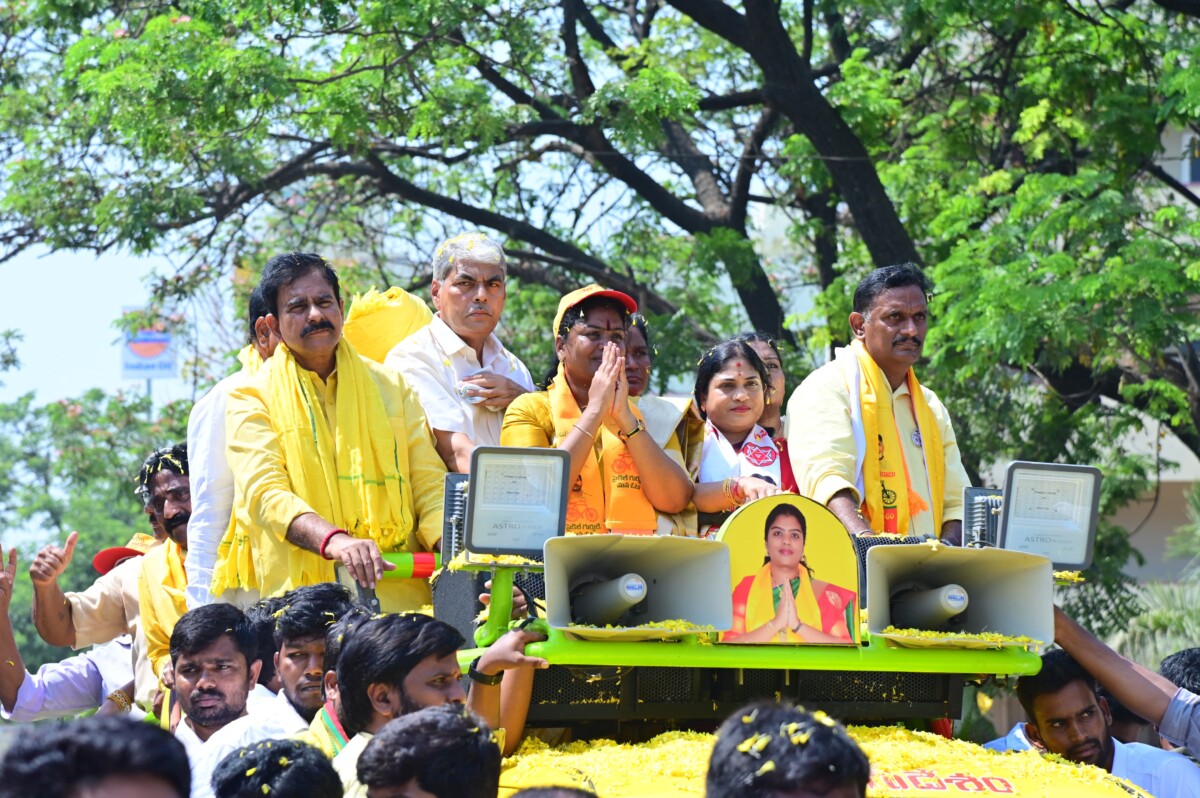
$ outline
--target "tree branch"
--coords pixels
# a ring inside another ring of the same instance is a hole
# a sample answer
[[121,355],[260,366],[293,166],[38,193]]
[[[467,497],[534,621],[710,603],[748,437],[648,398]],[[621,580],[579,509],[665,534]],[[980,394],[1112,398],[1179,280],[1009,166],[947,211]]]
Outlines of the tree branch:
[[745,16],[718,0],[668,0],[673,7],[692,18],[696,23],[709,30],[715,32],[737,47],[750,51],[752,47],[750,28]]
[[761,114],[745,143],[739,162],[730,196],[730,224],[744,230],[747,206],[750,196],[749,192],[763,144],[778,121],[779,115],[774,109],[765,109]]
[[1149,160],[1144,166],[1145,170],[1178,193],[1196,207],[1200,207],[1200,198],[1185,185],[1168,173],[1159,165]]

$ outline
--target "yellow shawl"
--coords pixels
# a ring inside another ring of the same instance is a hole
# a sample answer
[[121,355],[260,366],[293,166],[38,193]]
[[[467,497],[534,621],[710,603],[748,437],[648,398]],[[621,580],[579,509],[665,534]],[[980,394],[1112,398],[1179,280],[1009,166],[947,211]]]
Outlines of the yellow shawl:
[[364,294],[352,300],[345,316],[343,335],[361,355],[381,364],[392,348],[414,332],[428,325],[432,318],[432,312],[422,300],[398,287],[392,287],[382,293],[372,287]]
[[[601,426],[596,438],[592,457],[587,458],[580,475],[580,491],[572,491],[568,501],[566,534],[594,534],[609,531],[630,534],[654,532],[658,526],[657,513],[641,489],[641,478],[632,457],[619,437]],[[556,446],[567,436],[581,417],[581,411],[571,392],[560,364],[557,374],[547,389],[554,426]],[[644,420],[638,409],[630,405],[636,419]],[[595,456],[595,447],[599,447],[599,457]]]
[[[264,367],[269,369],[266,409],[279,442],[293,492],[323,518],[357,537],[374,539],[383,551],[402,550],[416,524],[403,497],[404,477],[399,473],[397,443],[377,386],[363,361],[345,338],[338,343],[335,406],[335,430],[330,429],[320,398],[314,394],[311,379],[283,343]],[[227,534],[222,543],[213,589],[215,594],[228,587],[300,586],[335,580],[334,563],[296,545],[253,546],[252,535]],[[246,508],[238,506],[246,497],[236,496],[234,518],[250,518]]]
[[[771,622],[777,613],[773,597],[773,583],[770,563],[766,563],[754,577],[746,602],[745,630],[749,632]],[[798,621],[819,630],[824,630],[821,614],[807,569],[802,566],[797,570],[800,582],[795,598]],[[803,638],[791,629],[785,629],[776,635],[773,641],[796,643],[804,642]],[[790,584],[782,587],[790,590]]]
[[[920,512],[930,509],[912,487],[910,467],[906,460],[893,411],[890,384],[861,342],[856,339],[850,347],[858,362],[858,382],[863,431],[867,449],[862,459],[864,493],[862,509],[872,528],[879,532],[908,535],[911,518]],[[940,431],[913,370],[909,368],[906,378],[918,429],[922,439],[922,451],[933,454],[924,458],[933,505],[934,531],[941,536],[945,469]],[[878,456],[873,456],[872,445],[878,445]]]
[[142,558],[142,567],[138,585],[140,616],[147,644],[147,654],[156,675],[160,676],[169,659],[169,641],[175,625],[187,610],[186,597],[187,576],[185,571],[183,550],[172,540],[167,540],[162,545],[153,547]]

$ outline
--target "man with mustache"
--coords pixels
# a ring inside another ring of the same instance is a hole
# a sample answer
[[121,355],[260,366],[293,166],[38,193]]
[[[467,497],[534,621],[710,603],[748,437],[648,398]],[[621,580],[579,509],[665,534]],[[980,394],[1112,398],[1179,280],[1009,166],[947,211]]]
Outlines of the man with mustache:
[[419,397],[434,435],[439,453],[450,471],[468,473],[472,451],[476,445],[498,446],[504,411],[517,396],[534,390],[533,379],[524,364],[503,346],[495,334],[506,300],[506,258],[501,246],[478,231],[452,237],[438,245],[432,264],[431,296],[438,311],[428,325],[395,346],[383,362],[400,372]]
[[1041,671],[1034,675],[1021,677],[1017,684],[1017,695],[1029,718],[1024,730],[1029,740],[1041,749],[1072,761],[1100,767],[1117,777],[1126,779],[1155,796],[1200,796],[1200,769],[1183,755],[1140,743],[1122,743],[1112,737],[1109,709],[1105,699],[1096,697],[1094,679],[1065,651],[1060,649],[1043,654]]
[[[150,711],[158,693],[158,680],[148,657],[139,604],[139,577],[142,565],[141,558],[133,557],[118,563],[82,592],[63,592],[58,580],[71,564],[79,536],[74,530],[61,547],[55,543],[46,545],[37,553],[28,570],[33,587],[32,616],[39,635],[50,645],[78,649],[109,643],[124,634],[131,635],[136,704]],[[166,535],[150,507],[150,495],[139,486],[137,492],[142,500],[157,542],[166,540]],[[146,462],[157,457],[158,453],[151,453]]]
[[195,771],[202,747],[212,741],[215,735],[240,718],[247,717],[248,697],[256,682],[261,663],[257,658],[257,640],[244,614],[233,605],[213,604],[188,612],[181,617],[171,633],[169,645],[175,678],[175,694],[184,715],[174,732],[187,749]]
[[790,458],[800,493],[828,506],[853,536],[886,533],[913,536],[932,535],[956,546],[962,542],[963,488],[969,484],[948,413],[933,391],[918,382],[913,367],[921,356],[928,325],[927,299],[932,284],[915,264],[908,263],[875,269],[856,287],[849,322],[855,341],[837,352],[834,360],[810,374],[789,398],[786,424]]
[[139,490],[147,497],[147,504],[155,520],[168,535],[164,544],[154,547],[142,558],[138,587],[141,622],[147,644],[147,654],[156,675],[170,687],[170,677],[163,678],[171,662],[170,645],[172,629],[187,610],[186,597],[187,576],[185,566],[188,542],[187,532],[191,514],[191,495],[187,451],[183,443],[155,451],[143,464],[138,477]]
[[[392,370],[361,357],[342,335],[343,307],[337,275],[320,255],[295,252],[271,258],[259,283],[267,306],[266,324],[282,343],[254,376],[227,394],[227,460],[234,477],[234,504],[231,524],[220,544],[212,585],[214,598],[229,589],[256,590],[263,597],[276,596],[301,586],[335,580],[334,563],[341,563],[362,586],[374,589],[391,565],[384,562],[381,552],[434,550],[440,545],[444,466],[436,451],[419,402],[402,378]],[[378,585],[378,596],[388,610],[415,609],[430,602],[429,583],[423,578],[394,579]]]

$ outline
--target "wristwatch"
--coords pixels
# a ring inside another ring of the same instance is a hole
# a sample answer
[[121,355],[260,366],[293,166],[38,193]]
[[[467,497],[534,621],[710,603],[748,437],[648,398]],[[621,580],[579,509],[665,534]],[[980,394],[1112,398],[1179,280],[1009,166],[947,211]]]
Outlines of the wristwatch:
[[481,655],[472,661],[468,669],[468,677],[473,681],[485,686],[494,686],[500,684],[503,678],[504,672],[502,671],[490,676],[482,673],[476,668],[482,657]]
[[646,427],[642,419],[638,419],[634,428],[629,433],[618,433],[619,438],[624,441],[627,441],[647,428]]

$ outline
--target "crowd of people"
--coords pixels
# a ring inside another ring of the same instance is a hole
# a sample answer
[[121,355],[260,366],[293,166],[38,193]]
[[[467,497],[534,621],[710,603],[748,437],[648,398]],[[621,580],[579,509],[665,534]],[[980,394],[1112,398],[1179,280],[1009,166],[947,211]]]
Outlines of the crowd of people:
[[[782,356],[770,336],[749,331],[701,353],[692,397],[652,396],[653,336],[632,296],[591,284],[563,296],[552,327],[554,365],[539,389],[528,368],[495,336],[507,295],[506,259],[498,243],[470,232],[442,242],[432,260],[432,316],[424,304],[395,289],[380,299],[385,324],[347,323],[337,273],[318,255],[291,252],[271,259],[250,296],[241,368],[195,403],[185,441],[148,454],[136,480],[154,535],[135,535],[127,546],[98,553],[92,563],[101,576],[84,592],[63,592],[58,580],[74,563],[77,535],[43,548],[29,566],[35,626],[46,642],[89,651],[28,674],[6,615],[19,564],[13,549],[0,579],[0,702],[4,719],[24,722],[97,711],[93,719],[41,726],[19,739],[0,764],[0,795],[248,796],[252,795],[495,796],[502,785],[501,764],[523,737],[535,671],[549,665],[524,650],[541,635],[515,627],[461,672],[457,654],[465,642],[456,628],[420,612],[431,600],[427,579],[387,577],[390,551],[423,555],[440,550],[444,475],[466,471],[477,445],[556,447],[570,454],[566,532],[713,536],[733,510],[749,501],[790,491],[826,505],[851,535],[926,535],[961,544],[964,472],[949,414],[912,369],[924,350],[930,282],[912,263],[876,269],[857,286],[849,322],[854,341],[787,397]],[[1095,695],[1094,679],[1174,745],[1195,746],[1200,727],[1196,693],[1125,661],[1060,612],[1055,625],[1059,644],[1040,676],[1021,679],[1025,743],[1128,777],[1158,795],[1200,795],[1197,766],[1179,754],[1112,741],[1107,704]],[[866,757],[836,722],[784,704],[766,702],[735,713],[720,730],[709,770],[708,795],[864,795],[870,772]],[[760,573],[767,602],[745,613],[735,634],[785,635],[792,643],[846,640],[846,621],[770,624],[809,585],[804,565],[783,559]],[[334,578],[339,565],[359,585],[374,590],[386,612],[374,615]],[[774,517],[779,537],[804,535],[799,511]],[[747,733],[770,755],[771,769],[744,755]],[[548,788],[522,796],[588,794]]]

